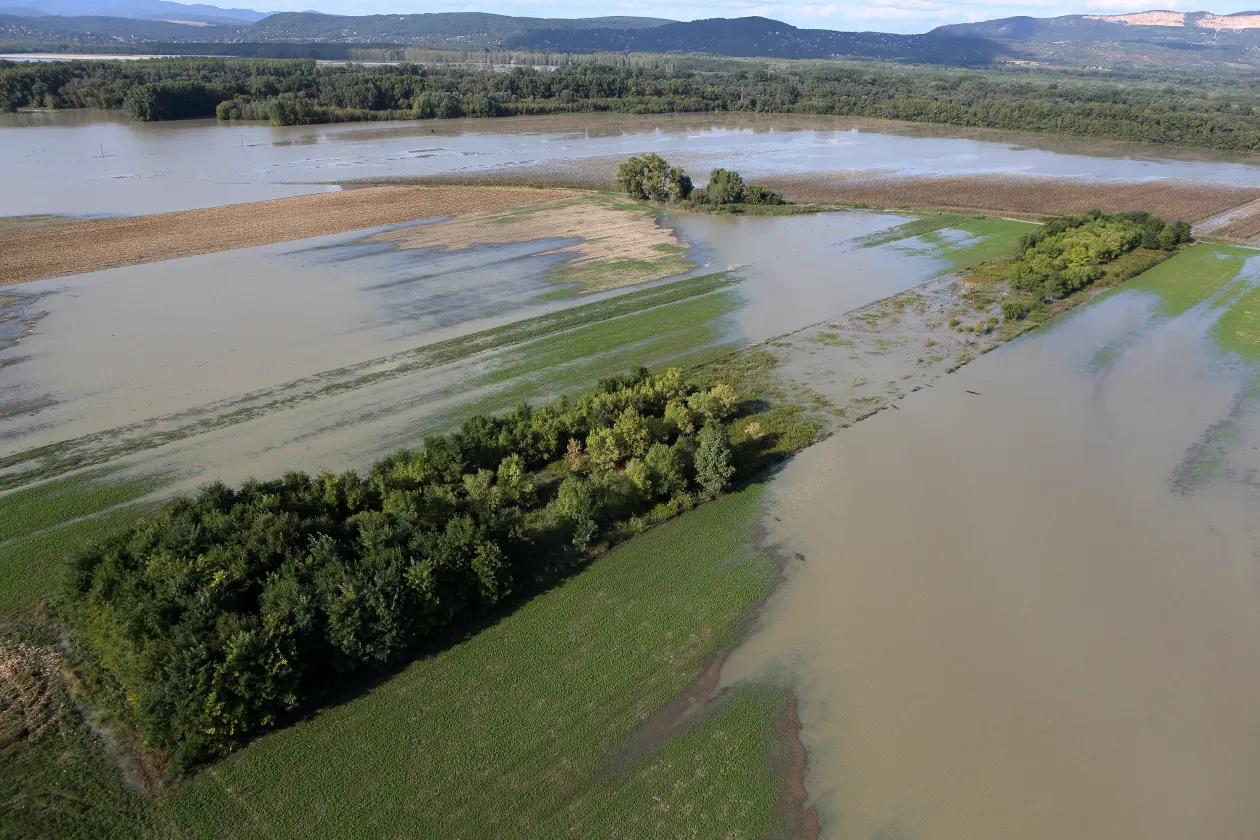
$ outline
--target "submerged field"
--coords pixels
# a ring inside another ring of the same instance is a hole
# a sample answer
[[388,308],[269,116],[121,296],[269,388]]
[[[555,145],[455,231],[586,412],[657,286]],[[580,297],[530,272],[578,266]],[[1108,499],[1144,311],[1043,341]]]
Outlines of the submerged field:
[[[1000,322],[993,290],[966,279],[969,266],[1009,251],[1028,223],[954,215],[900,216],[855,212],[759,219],[667,214],[658,220],[608,199],[565,197],[556,205],[487,210],[457,220],[357,237],[172,263],[191,287],[209,277],[242,278],[221,310],[224,324],[256,305],[265,318],[302,306],[303,284],[333,298],[302,320],[307,331],[260,340],[241,330],[242,360],[233,363],[218,339],[188,354],[169,381],[136,354],[136,381],[173,383],[126,396],[125,371],[107,377],[124,398],[71,386],[43,371],[70,370],[99,337],[101,307],[61,310],[52,287],[37,329],[48,339],[67,339],[70,325],[83,329],[79,351],[40,357],[45,343],[23,340],[24,360],[0,372],[68,386],[3,443],[0,546],[0,613],[27,606],[52,593],[70,547],[124,524],[157,498],[209,478],[355,467],[473,414],[587,389],[597,380],[639,364],[726,372],[837,430],[890,407],[876,424],[906,412],[951,380],[946,375],[1027,328]],[[117,834],[142,822],[153,837],[422,836],[810,836],[791,696],[803,686],[763,670],[722,690],[716,681],[722,655],[745,633],[785,567],[790,581],[828,555],[814,544],[798,553],[763,515],[766,488],[755,484],[630,540],[561,586],[541,594],[468,638],[347,691],[342,700],[207,767],[152,799],[124,792],[96,740],[67,718],[63,735],[36,743],[24,756],[49,756],[55,743],[96,786],[86,801],[51,812]],[[1157,295],[1170,314],[1220,308],[1218,345],[1234,356],[1247,355],[1256,335],[1247,250],[1197,244],[1110,295]],[[596,226],[633,213],[635,260],[660,264],[619,287],[576,298],[585,277],[564,272],[617,261],[603,237],[581,235],[582,214]],[[0,759],[2,806],[31,826],[50,813],[45,800],[31,800],[26,763]],[[147,265],[71,286],[90,305],[93,287],[126,290],[133,304],[167,278],[164,267]],[[194,302],[187,320],[169,312],[170,335],[196,348],[192,315],[213,325],[213,307]],[[1249,439],[1245,431],[1214,437],[1228,454],[1205,474],[1245,474],[1232,441]],[[138,787],[155,782],[122,744],[123,777]],[[282,265],[292,280],[252,299],[247,288]],[[138,394],[151,406],[135,416]]]
[[[896,403],[898,407],[808,450],[774,484],[766,523],[771,537],[805,558],[772,597],[757,630],[726,661],[723,683],[787,685],[797,692],[808,765],[806,784],[824,836],[1018,837],[1051,840],[1073,825],[1076,836],[1178,838],[1206,830],[1214,836],[1247,837],[1260,814],[1245,780],[1260,772],[1260,742],[1251,721],[1260,683],[1260,633],[1255,592],[1260,416],[1255,309],[1258,251],[1202,243]],[[779,353],[824,395],[841,397],[864,364],[833,349],[846,340],[871,341],[867,323],[855,316],[827,331],[807,330]],[[913,305],[870,309],[873,318],[913,322]],[[1189,790],[1187,778],[1214,780]]]

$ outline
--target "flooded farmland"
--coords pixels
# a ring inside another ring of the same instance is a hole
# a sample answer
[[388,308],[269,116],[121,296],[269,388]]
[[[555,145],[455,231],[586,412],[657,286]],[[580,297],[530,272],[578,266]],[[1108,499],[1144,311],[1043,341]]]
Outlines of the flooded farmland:
[[673,115],[633,117],[612,114],[276,128],[265,125],[198,120],[132,125],[119,115],[75,111],[0,115],[0,142],[6,150],[11,188],[0,197],[0,216],[51,213],[82,215],[156,213],[336,190],[335,183],[365,179],[542,173],[560,165],[568,179],[589,168],[601,184],[624,157],[653,150],[700,173],[714,166],[732,166],[755,177],[826,173],[924,176],[979,175],[1072,177],[1112,183],[1175,179],[1237,187],[1260,186],[1260,170],[1253,157],[1188,153],[1136,145],[838,118]]
[[888,411],[804,453],[778,479],[768,527],[785,550],[803,557],[772,599],[758,631],[727,661],[724,680],[763,679],[796,690],[809,762],[805,782],[827,838],[1252,837],[1260,815],[1251,782],[1260,772],[1260,732],[1255,725],[1255,699],[1260,693],[1260,558],[1256,334],[1254,327],[1258,264],[1254,252],[1199,246],[1049,328],[989,354]]
[[[648,211],[607,195],[489,210],[16,284],[0,294],[0,489],[104,469],[165,495],[216,478],[232,483],[290,470],[354,469],[475,413],[577,392],[633,366],[699,365],[751,345],[779,362],[778,375],[839,433],[800,455],[774,478],[763,523],[770,542],[795,560],[746,641],[726,660],[722,681],[792,689],[797,699],[807,759],[804,786],[826,838],[1241,838],[1254,836],[1260,731],[1254,724],[1260,675],[1260,259],[1247,249],[1201,243],[1013,345],[950,321],[950,272],[1010,249],[1028,223],[960,215],[911,217],[864,210],[759,218]],[[12,190],[0,199],[0,214],[154,212],[321,191],[355,178],[500,173],[590,160],[596,171],[632,152],[658,151],[701,172],[710,164],[735,166],[751,177],[830,170],[941,175],[1010,174],[1128,179],[1198,179],[1209,190],[1260,183],[1260,169],[1242,157],[1165,155],[1128,147],[848,121],[596,117],[279,129],[199,122],[133,127],[108,117],[45,115],[5,117],[0,134],[23,162],[17,178],[43,178],[55,188]]]
[[[822,312],[842,312],[917,285],[953,267],[950,257],[932,250],[854,247],[863,236],[895,228],[905,217],[860,211],[746,220],[669,213],[659,225],[643,209],[602,209],[604,199],[594,199],[586,218],[623,217],[616,235],[599,228],[595,260],[577,230],[546,237],[555,209],[504,211],[504,219],[482,221],[503,240],[526,234],[542,238],[481,244],[458,223],[444,222],[237,250],[11,286],[9,311],[26,332],[0,353],[5,417],[0,455],[10,483],[113,462],[178,477],[178,486],[300,469],[359,467],[475,410],[569,393],[628,366],[694,363],[813,323]],[[583,271],[617,265],[624,238],[637,273],[626,288],[583,287]],[[1010,223],[977,238],[1009,242],[1023,226]],[[450,248],[434,246],[448,229],[468,240]]]

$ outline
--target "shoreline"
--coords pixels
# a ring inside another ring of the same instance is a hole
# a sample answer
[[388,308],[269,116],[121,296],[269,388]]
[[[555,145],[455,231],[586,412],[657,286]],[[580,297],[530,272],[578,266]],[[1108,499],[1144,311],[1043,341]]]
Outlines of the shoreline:
[[[0,229],[0,287],[102,270],[543,202],[583,192],[610,190],[618,158],[585,159],[569,166],[528,167],[461,176],[361,180],[342,183],[340,191],[168,213],[100,219],[58,219],[55,224]],[[1144,209],[1166,218],[1200,222],[1229,217],[1231,223],[1211,231],[1212,237],[1249,245],[1260,231],[1260,187],[1233,187],[1170,179],[1145,182],[1089,182],[1050,176],[891,176],[860,172],[830,172],[807,176],[774,176],[756,179],[797,205],[835,205],[835,210],[860,209],[919,212],[959,212],[999,218],[1038,220],[1097,207],[1109,212]]]

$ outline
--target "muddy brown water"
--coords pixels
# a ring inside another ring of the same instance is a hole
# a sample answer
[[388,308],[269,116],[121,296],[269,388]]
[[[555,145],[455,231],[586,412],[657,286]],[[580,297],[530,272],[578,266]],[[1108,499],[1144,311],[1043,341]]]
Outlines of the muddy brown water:
[[[11,311],[41,316],[27,332],[0,345],[0,409],[11,413],[0,422],[0,456],[121,428],[174,429],[355,377],[347,365],[387,371],[389,355],[642,287],[554,300],[549,270],[571,255],[552,253],[570,240],[549,239],[457,250],[403,249],[362,232],[132,266],[8,287],[25,301]],[[688,244],[699,275],[737,267],[739,304],[713,324],[719,341],[738,345],[760,341],[916,285],[945,268],[941,260],[891,249],[843,250],[854,238],[904,222],[896,215],[857,211],[793,217],[743,219],[671,214],[663,220]],[[469,385],[497,359],[474,358],[438,369],[417,371],[272,410],[235,425],[200,433],[127,459],[132,466],[181,476],[183,488],[214,477],[230,481],[293,470],[360,468],[399,446],[412,445],[435,417],[488,394]]]
[[[1172,480],[1191,446],[1226,413],[1256,374],[1254,366],[1224,363],[1205,337],[1205,323],[1196,314],[1161,322],[1143,298],[1126,292],[1091,306],[1050,331],[1001,348],[887,411],[799,455],[777,481],[769,525],[784,549],[804,556],[772,599],[757,632],[727,660],[722,680],[764,679],[793,687],[799,696],[809,798],[820,810],[823,837],[988,840],[1255,838],[1260,821],[1260,728],[1257,724],[1260,672],[1260,493],[1246,474],[1211,477],[1183,493]],[[1124,350],[1102,367],[1094,354],[1120,339]],[[1251,451],[1259,425],[1250,417],[1239,444]]]
[[974,174],[1074,176],[1128,181],[1170,178],[1260,186],[1260,169],[1254,156],[1216,154],[1022,134],[852,119],[785,116],[697,115],[627,116],[615,114],[288,127],[198,120],[151,124],[131,124],[117,113],[62,111],[0,115],[0,142],[8,188],[0,197],[0,216],[46,213],[125,215],[169,211],[304,194],[337,188],[328,184],[358,179],[455,175],[507,171],[557,162],[626,156],[654,151],[687,165],[699,180],[713,166],[734,167],[753,177],[821,171],[940,176]]

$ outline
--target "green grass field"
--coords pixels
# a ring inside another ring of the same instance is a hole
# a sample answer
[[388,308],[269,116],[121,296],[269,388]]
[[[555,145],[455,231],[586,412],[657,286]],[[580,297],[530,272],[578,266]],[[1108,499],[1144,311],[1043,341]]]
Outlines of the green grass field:
[[772,774],[775,715],[782,695],[748,692],[628,762],[619,752],[646,719],[683,691],[714,656],[732,641],[741,618],[771,589],[777,574],[772,560],[752,548],[753,527],[764,490],[755,486],[711,503],[616,548],[569,582],[538,597],[465,641],[409,667],[367,693],[268,736],[201,773],[169,796],[160,817],[177,836],[202,838],[393,837],[401,838],[755,836],[766,826],[782,787]]
[[0,496],[0,617],[55,592],[65,560],[80,546],[104,537],[132,520],[142,510],[137,506],[127,504],[157,489],[162,483],[160,478],[146,477],[119,480],[104,472],[75,475]]
[[877,247],[906,239],[924,236],[944,228],[954,227],[966,221],[967,217],[959,214],[942,213],[926,215],[904,214],[917,216],[910,221],[854,239],[855,244],[861,248]]
[[1254,250],[1235,246],[1211,244],[1198,244],[1147,271],[1127,284],[1125,288],[1132,291],[1148,292],[1157,296],[1164,315],[1173,318],[1192,308],[1222,289],[1237,277],[1247,259],[1260,253]]

